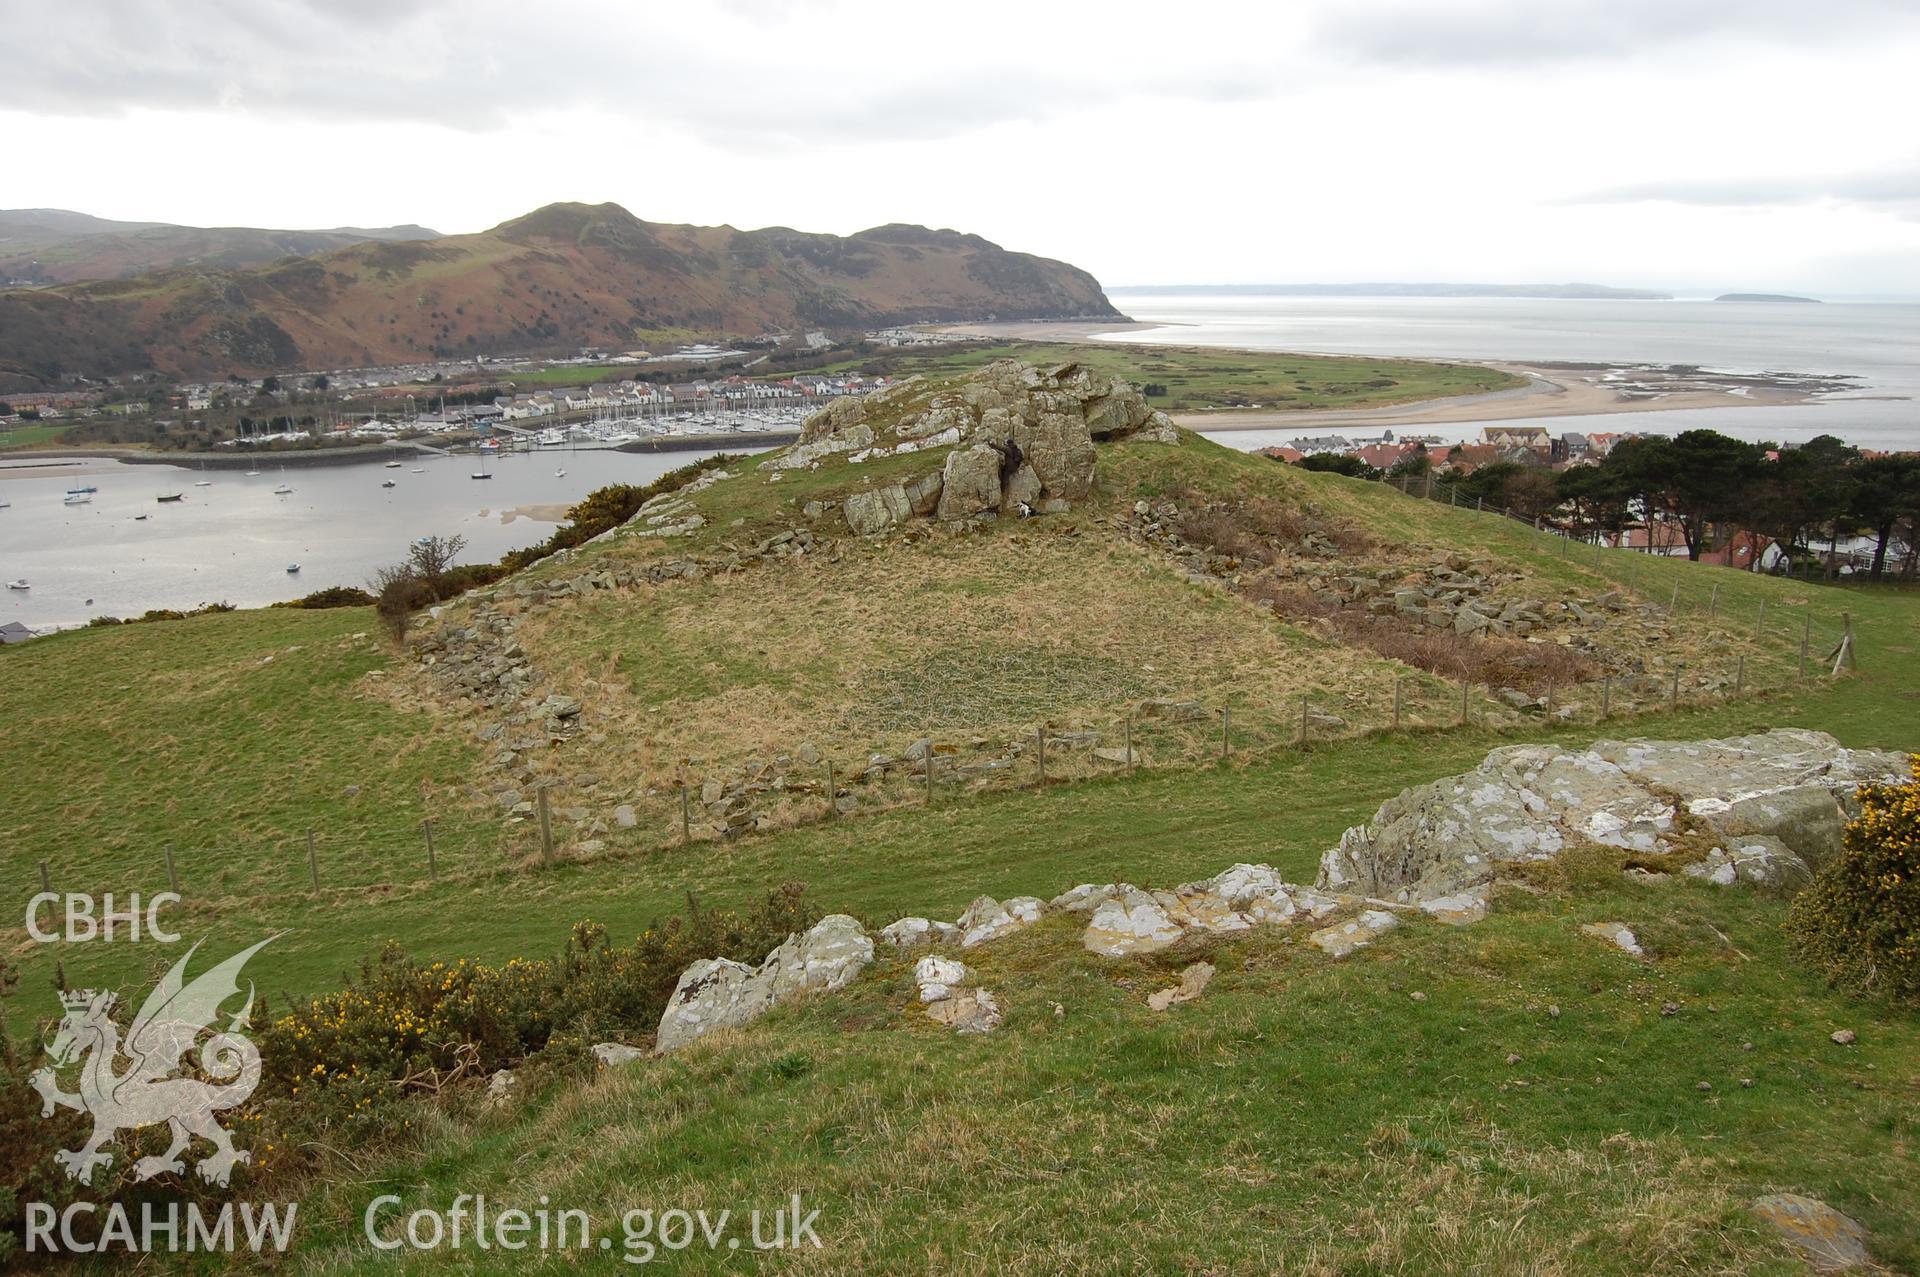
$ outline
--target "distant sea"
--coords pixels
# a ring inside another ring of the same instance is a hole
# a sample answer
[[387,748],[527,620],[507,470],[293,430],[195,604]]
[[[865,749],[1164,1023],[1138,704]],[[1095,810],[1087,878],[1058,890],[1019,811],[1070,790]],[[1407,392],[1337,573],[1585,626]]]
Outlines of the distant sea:
[[[1527,362],[1647,363],[1746,373],[1783,372],[1853,375],[1858,388],[1799,405],[1641,412],[1587,420],[1589,428],[1669,433],[1705,426],[1747,440],[1792,443],[1830,432],[1864,448],[1920,450],[1920,303],[1724,303],[1707,300],[1598,300],[1298,296],[1262,293],[1164,293],[1114,289],[1108,294],[1118,308],[1137,320],[1169,326],[1107,334],[1104,340],[1283,351]],[[1262,447],[1303,431],[1221,432],[1218,439],[1237,447]],[[1419,429],[1444,436],[1479,435],[1478,426],[1454,423]],[[1554,430],[1580,430],[1579,418],[1537,418]]]

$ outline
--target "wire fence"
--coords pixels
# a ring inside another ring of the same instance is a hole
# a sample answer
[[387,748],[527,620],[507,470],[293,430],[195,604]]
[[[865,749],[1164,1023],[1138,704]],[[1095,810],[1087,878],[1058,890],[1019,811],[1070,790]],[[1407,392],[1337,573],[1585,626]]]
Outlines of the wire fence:
[[[1539,550],[1571,559],[1580,555],[1666,618],[1699,620],[1702,643],[1683,661],[1522,690],[1405,669],[1387,671],[1374,686],[1308,690],[1275,704],[1242,698],[1148,701],[1104,720],[1064,714],[992,742],[928,732],[894,753],[853,758],[788,751],[719,775],[701,775],[692,761],[611,803],[603,785],[537,780],[512,794],[504,832],[472,804],[418,822],[410,839],[397,841],[392,819],[345,829],[308,828],[253,849],[252,871],[238,889],[227,887],[228,872],[247,851],[163,844],[148,855],[121,842],[111,861],[149,864],[147,890],[171,890],[196,904],[243,907],[246,901],[351,892],[380,893],[672,851],[676,848],[1021,787],[1032,789],[1161,769],[1268,759],[1364,737],[1475,726],[1515,731],[1532,725],[1577,726],[1722,703],[1842,675],[1857,664],[1852,617],[1740,595],[1685,561],[1668,560],[1679,577],[1656,576],[1647,554],[1582,542],[1506,511],[1474,506],[1461,514],[1519,523],[1540,539]],[[94,856],[39,859],[28,893],[83,892],[106,885]],[[1418,497],[1440,500],[1447,486],[1402,478]],[[126,891],[123,873],[110,889]]]

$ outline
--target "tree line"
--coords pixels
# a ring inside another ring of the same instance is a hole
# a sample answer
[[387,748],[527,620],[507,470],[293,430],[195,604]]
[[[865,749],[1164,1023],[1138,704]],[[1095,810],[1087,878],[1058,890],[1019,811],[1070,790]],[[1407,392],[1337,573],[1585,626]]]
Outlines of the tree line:
[[[1455,497],[1500,508],[1588,540],[1638,527],[1668,530],[1695,560],[1744,532],[1770,540],[1782,553],[1781,571],[1792,572],[1795,563],[1827,554],[1830,566],[1841,541],[1863,536],[1873,543],[1870,575],[1877,580],[1887,575],[1890,552],[1901,550],[1899,570],[1911,578],[1920,564],[1920,454],[1867,455],[1834,436],[1824,434],[1792,449],[1741,441],[1708,429],[1695,429],[1671,438],[1652,436],[1622,440],[1597,464],[1576,464],[1558,471],[1513,460],[1494,461],[1453,482]],[[1447,452],[1410,454],[1383,476],[1392,480],[1425,476],[1446,465]],[[1301,466],[1373,478],[1384,477],[1355,457],[1320,454],[1302,459]]]

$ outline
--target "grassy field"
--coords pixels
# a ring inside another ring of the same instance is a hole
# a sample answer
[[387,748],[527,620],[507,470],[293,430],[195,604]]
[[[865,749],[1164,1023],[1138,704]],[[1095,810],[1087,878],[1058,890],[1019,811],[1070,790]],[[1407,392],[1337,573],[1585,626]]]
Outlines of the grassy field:
[[72,423],[62,422],[41,424],[19,425],[0,432],[0,451],[36,447],[56,442],[72,427]]
[[1512,388],[1525,384],[1519,377],[1482,366],[1405,359],[1313,355],[1103,343],[1084,344],[1008,342],[980,344],[926,351],[904,350],[830,364],[818,372],[872,371],[895,375],[952,376],[1003,358],[1016,358],[1042,365],[1073,361],[1141,385],[1165,388],[1149,392],[1153,406],[1171,410],[1208,407],[1292,409],[1303,410],[1378,406]]

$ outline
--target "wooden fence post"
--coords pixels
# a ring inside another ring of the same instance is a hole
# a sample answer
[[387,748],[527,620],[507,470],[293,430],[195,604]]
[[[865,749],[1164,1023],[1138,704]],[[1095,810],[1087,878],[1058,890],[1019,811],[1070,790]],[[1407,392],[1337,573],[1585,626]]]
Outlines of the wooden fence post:
[[825,765],[827,778],[826,793],[827,807],[826,814],[828,819],[833,819],[837,817],[837,789],[833,764],[830,758],[825,760]]
[[165,863],[169,885],[169,890],[176,895],[180,895],[179,884],[173,846],[170,842],[163,845]]
[[1221,714],[1221,758],[1227,758],[1231,752],[1230,727],[1230,707],[1223,706]]
[[929,807],[934,804],[933,745],[929,736],[924,762],[925,802]]
[[1545,707],[1545,713],[1548,719],[1552,717],[1555,693],[1555,680],[1550,674],[1547,687]]
[[1677,615],[1678,603],[1680,592],[1680,585],[1677,581],[1673,588],[1669,611],[1670,615]]
[[429,865],[430,877],[437,879],[437,862],[433,837],[433,823],[430,817],[421,821]]
[[1603,679],[1601,715],[1603,720],[1610,716],[1611,683],[1611,674],[1607,673]]
[[1738,697],[1743,694],[1745,657],[1743,652],[1738,659],[1736,671],[1736,681],[1735,696]]
[[38,867],[42,891],[44,893],[51,894],[50,878],[48,862],[43,859],[38,861]]
[[317,870],[317,858],[313,830],[309,826],[306,830],[306,846],[312,886],[314,893],[320,892],[320,882]]
[[1046,782],[1045,763],[1046,736],[1044,726],[1036,728],[1036,788],[1043,788]]
[[1135,758],[1132,743],[1132,716],[1131,711],[1125,721],[1123,741],[1128,770],[1130,774],[1135,770]]
[[1843,637],[1842,656],[1848,668],[1858,669],[1850,611],[1843,611],[1842,616],[1844,633]]
[[547,791],[543,785],[537,792],[538,814],[539,818],[543,864],[552,865],[553,851]]
[[1460,724],[1465,725],[1469,719],[1469,699],[1471,684],[1471,679],[1463,679],[1460,718]]
[[1677,712],[1679,687],[1681,676],[1682,666],[1676,665],[1673,672],[1670,693],[1670,712]]
[[1805,680],[1810,642],[1811,616],[1810,604],[1803,618],[1803,631],[1800,646],[1798,675],[1800,679]]
[[1720,584],[1716,581],[1713,585],[1710,595],[1709,614],[1709,619],[1713,619],[1717,617],[1717,600]]
[[1403,688],[1404,676],[1395,676],[1393,687],[1393,711],[1392,730],[1397,733],[1401,729]]
[[683,845],[690,845],[691,840],[690,825],[690,799],[689,788],[686,778],[682,776],[679,783],[683,839]]
[[1755,637],[1756,642],[1762,641],[1764,634],[1766,607],[1766,601],[1764,597],[1759,603],[1756,622]]

